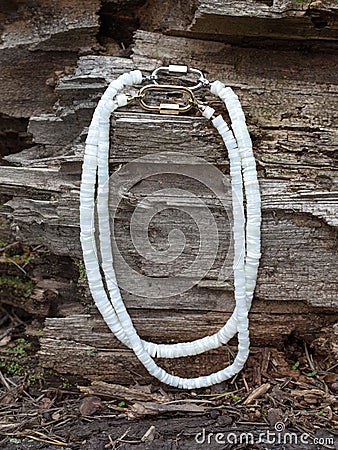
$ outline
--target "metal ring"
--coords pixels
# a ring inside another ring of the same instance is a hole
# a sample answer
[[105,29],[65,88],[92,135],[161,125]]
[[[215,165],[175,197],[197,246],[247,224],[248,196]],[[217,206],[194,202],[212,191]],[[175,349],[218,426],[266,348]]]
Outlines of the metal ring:
[[[184,86],[166,85],[161,85],[158,84],[154,85],[147,85],[143,87],[139,90],[138,94],[135,98],[139,103],[142,108],[148,111],[154,111],[162,113],[171,114],[178,114],[188,112],[196,103],[195,97],[190,89]],[[172,103],[162,103],[159,105],[149,105],[146,101],[146,93],[151,91],[155,92],[178,93],[183,93],[188,95],[188,100],[186,104]]]
[[[201,70],[193,68],[190,68],[186,66],[171,66],[172,67],[183,68],[181,69],[186,68],[186,70],[181,70],[175,73],[178,73],[182,74],[187,73],[195,73],[199,75],[198,79],[198,83],[192,86],[186,86],[191,90],[196,90],[209,85],[210,83],[204,76],[203,72]],[[156,68],[149,77],[149,78],[154,84],[159,85],[161,84],[157,82],[158,77],[158,73],[161,72],[170,73],[174,73],[176,72],[174,70],[170,70],[170,66],[159,66],[161,67]]]

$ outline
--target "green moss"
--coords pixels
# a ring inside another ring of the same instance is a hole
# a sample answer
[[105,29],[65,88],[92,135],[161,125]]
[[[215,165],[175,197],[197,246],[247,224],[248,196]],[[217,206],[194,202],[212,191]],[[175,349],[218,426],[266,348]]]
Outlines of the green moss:
[[3,352],[7,354],[11,354],[13,357],[22,358],[27,356],[27,350],[31,348],[31,343],[27,341],[27,340],[23,338],[20,338],[15,341],[15,345],[14,347],[3,350]]
[[72,387],[73,385],[69,380],[69,379],[63,376],[60,376],[61,383],[59,387],[62,389],[68,389]]
[[74,261],[79,273],[78,281],[78,285],[82,284],[82,283],[86,282],[86,272],[84,263],[82,260],[81,260]]
[[[20,265],[24,263],[26,265],[33,261],[35,257],[31,254],[26,253],[22,255],[12,255],[11,254],[10,259]],[[6,254],[5,255],[6,257]]]
[[27,385],[30,385],[42,379],[43,377],[43,371],[41,368],[35,369],[35,357],[28,355],[31,348],[31,343],[24,338],[15,339],[15,346],[1,350],[0,359],[0,366],[8,375],[15,376],[25,376]]
[[298,361],[292,366],[292,370],[297,370],[300,364],[300,362]]
[[[12,242],[13,240],[11,235],[10,226],[9,222],[3,217],[0,217],[0,248],[2,248],[6,246]],[[0,204],[0,208],[4,205]]]
[[77,385],[77,383],[72,383],[66,376],[62,375],[58,372],[52,368],[46,368],[44,371],[45,374],[53,378],[53,385],[56,381],[58,383],[58,387],[61,389],[65,389],[78,386]]
[[9,443],[14,444],[21,444],[22,442],[22,440],[17,438],[10,438]]
[[89,289],[87,281],[87,277],[84,263],[82,260],[74,259],[73,258],[74,263],[77,268],[78,271],[77,290],[80,296],[81,300],[81,304],[84,308],[83,312],[85,313],[89,313],[92,306],[92,300]]
[[231,393],[231,396],[234,402],[237,402],[240,398],[240,397],[233,393]]
[[21,359],[27,356],[26,350],[21,343],[15,346],[15,347],[3,350],[2,352],[4,356],[0,357],[0,367],[5,369],[6,372],[10,375],[16,375],[20,376],[24,375],[25,371],[25,364],[22,364]]
[[31,294],[33,290],[33,283],[29,280],[24,280],[18,276],[6,275],[8,274],[0,275],[0,294],[5,294],[10,295],[10,294],[23,297],[27,299],[30,298]]

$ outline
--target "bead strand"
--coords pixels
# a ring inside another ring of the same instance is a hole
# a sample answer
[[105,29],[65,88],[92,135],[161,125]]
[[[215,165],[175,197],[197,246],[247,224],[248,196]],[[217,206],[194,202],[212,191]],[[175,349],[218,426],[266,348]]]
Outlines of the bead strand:
[[[131,348],[150,373],[165,383],[175,386],[190,389],[217,383],[231,377],[243,367],[249,352],[248,323],[248,299],[254,288],[253,278],[257,254],[257,221],[252,211],[247,210],[248,221],[246,231],[247,251],[241,247],[245,241],[241,163],[243,167],[244,183],[248,202],[248,190],[250,186],[252,195],[257,193],[255,182],[256,169],[252,170],[252,151],[244,151],[243,142],[248,134],[239,134],[237,141],[241,143],[241,149],[237,149],[236,140],[220,115],[211,121],[221,135],[228,150],[231,168],[232,192],[234,215],[235,263],[234,267],[236,308],[228,322],[218,333],[192,342],[167,345],[150,343],[140,339],[122,300],[113,267],[113,258],[111,250],[110,231],[108,216],[108,190],[109,116],[111,111],[127,103],[127,97],[123,94],[116,95],[125,85],[138,84],[143,80],[140,71],[131,71],[112,82],[98,104],[90,126],[86,143],[80,199],[81,240],[90,289],[100,312],[115,335],[125,344]],[[238,353],[233,364],[218,372],[210,375],[191,379],[176,377],[166,372],[155,363],[151,356],[177,357],[201,353],[209,349],[218,347],[229,340],[238,330]],[[94,193],[96,182],[96,171],[98,176],[98,192],[97,205],[99,221],[99,236],[102,264],[110,299],[106,294],[101,277],[95,246],[94,213]],[[243,120],[246,128],[244,116],[238,108],[235,98],[224,96],[228,101],[227,105],[236,137],[240,130],[236,125],[236,120]],[[209,119],[214,115],[212,108],[207,107],[202,115]],[[225,89],[221,82],[215,82],[219,88]],[[236,112],[231,108],[236,105]]]
[[[101,182],[102,186],[99,185],[98,198],[98,209],[101,205],[101,201],[105,199],[106,200],[107,189],[106,189],[108,178],[108,168],[106,162],[106,166],[103,170],[104,176],[100,178],[100,165],[99,168],[99,183]],[[115,312],[118,308],[120,311],[117,315],[121,318],[121,307],[124,306],[121,299],[116,290],[116,281],[113,285],[114,292],[110,288],[110,296],[115,307]],[[192,388],[201,383],[213,383],[216,376],[209,379],[203,381],[199,378],[197,378],[193,381],[186,379],[181,380],[184,386]],[[103,162],[108,160],[108,146],[100,144],[100,138],[99,140],[98,146],[99,150],[99,160]],[[238,185],[242,186],[238,153],[233,151],[233,159],[236,159],[237,175],[239,176]],[[165,373],[160,372],[158,375],[169,384],[179,382],[179,379],[171,378]],[[126,328],[130,331],[133,327],[128,316],[124,316],[124,322],[123,327]],[[187,345],[191,349],[195,346],[190,343],[182,344],[182,350],[186,355],[191,353],[191,350],[187,350]],[[141,360],[145,363],[148,370],[153,368],[152,361],[147,360],[141,352]],[[102,227],[105,226],[105,229],[100,229],[100,236],[107,236],[107,231],[108,221],[102,221]],[[225,122],[220,117],[212,123],[217,127],[224,126]],[[223,379],[224,376],[228,377],[231,376],[230,368],[227,368],[227,373],[217,375],[218,379]],[[240,356],[236,362],[237,369],[240,367],[241,361],[245,362],[247,356],[243,355],[241,360]],[[241,223],[238,224],[240,229],[242,222],[242,230],[244,224],[243,213],[240,219]],[[103,122],[100,127],[105,127],[104,133],[107,133],[107,123]],[[103,240],[101,240],[101,253],[104,260],[103,251],[104,251]],[[243,235],[236,239],[239,243],[243,242],[244,236]],[[238,285],[243,287],[244,279]],[[240,247],[238,254],[243,253]],[[107,250],[111,249],[109,244],[106,249]],[[109,279],[112,275],[106,273]],[[128,315],[125,309],[122,313]],[[166,349],[166,353],[167,355],[169,345]],[[216,343],[216,347],[218,347],[220,343]],[[244,259],[241,265],[244,266]],[[100,130],[99,136],[101,136],[101,132]],[[108,261],[112,261],[109,257]],[[108,267],[112,267],[109,263]],[[204,351],[203,347],[200,351]],[[243,350],[245,349],[242,344]]]

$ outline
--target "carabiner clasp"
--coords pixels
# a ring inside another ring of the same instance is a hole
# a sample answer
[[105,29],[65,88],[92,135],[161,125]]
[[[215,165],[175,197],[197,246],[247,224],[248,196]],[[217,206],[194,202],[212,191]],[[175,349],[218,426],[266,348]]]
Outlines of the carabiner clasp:
[[153,81],[154,84],[159,85],[158,81],[158,75],[160,72],[164,72],[168,74],[180,75],[190,73],[194,73],[198,75],[198,83],[192,86],[187,87],[192,91],[199,89],[199,88],[209,86],[210,82],[205,78],[203,73],[199,69],[191,68],[185,65],[171,65],[167,66],[163,66],[156,68],[148,78],[149,80]]
[[[194,106],[196,106],[196,100],[190,88],[182,86],[168,85],[160,85],[156,84],[154,85],[147,85],[141,88],[135,98],[143,109],[154,112],[154,111],[158,112],[162,114],[177,114],[184,113],[188,111]],[[146,96],[147,92],[157,92],[176,93],[180,93],[187,94],[188,98],[186,104],[172,103],[160,103],[160,105],[149,105],[146,101]]]

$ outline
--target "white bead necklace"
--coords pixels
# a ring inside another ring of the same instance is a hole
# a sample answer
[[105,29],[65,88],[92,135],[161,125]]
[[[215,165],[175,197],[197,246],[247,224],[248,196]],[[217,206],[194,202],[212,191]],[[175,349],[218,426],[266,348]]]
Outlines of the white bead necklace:
[[[80,197],[80,214],[81,242],[89,286],[96,305],[105,321],[111,330],[120,341],[133,350],[138,358],[150,373],[164,383],[180,388],[191,389],[209,386],[223,381],[233,376],[243,368],[249,353],[248,313],[250,308],[255,287],[260,255],[260,230],[261,218],[260,195],[255,162],[252,150],[252,145],[245,121],[245,117],[237,95],[220,81],[208,82],[200,71],[182,66],[170,66],[157,68],[151,76],[144,79],[140,71],[136,70],[124,74],[112,81],[101,98],[94,112],[87,136],[83,164]],[[184,112],[195,106],[210,121],[218,131],[222,138],[229,155],[233,210],[234,264],[234,289],[236,305],[234,312],[227,322],[217,333],[188,343],[184,342],[175,344],[157,344],[145,341],[140,338],[124,305],[114,272],[110,230],[108,201],[109,189],[109,139],[110,117],[112,111],[136,99],[144,109],[163,113]],[[191,378],[183,378],[169,374],[155,363],[153,357],[174,358],[199,354],[219,347],[228,342],[238,332],[238,352],[233,363],[224,369],[206,376]],[[221,116],[214,117],[214,111],[211,107],[199,105],[192,92],[202,86],[207,87],[224,102],[231,120],[232,132]],[[145,93],[152,90],[170,92],[183,92],[191,98],[186,106],[162,104],[158,107],[149,105],[145,102]],[[161,70],[171,73],[185,73],[190,72],[199,74],[199,82],[191,88],[157,84],[158,74]],[[102,260],[101,266],[104,274],[107,292],[102,279],[95,238],[94,219],[96,186],[97,188],[97,208],[99,236],[99,248]],[[135,97],[129,97],[124,94],[118,94],[125,86],[138,85],[148,79],[156,84],[144,86]],[[243,204],[243,180],[246,200],[246,215]]]

